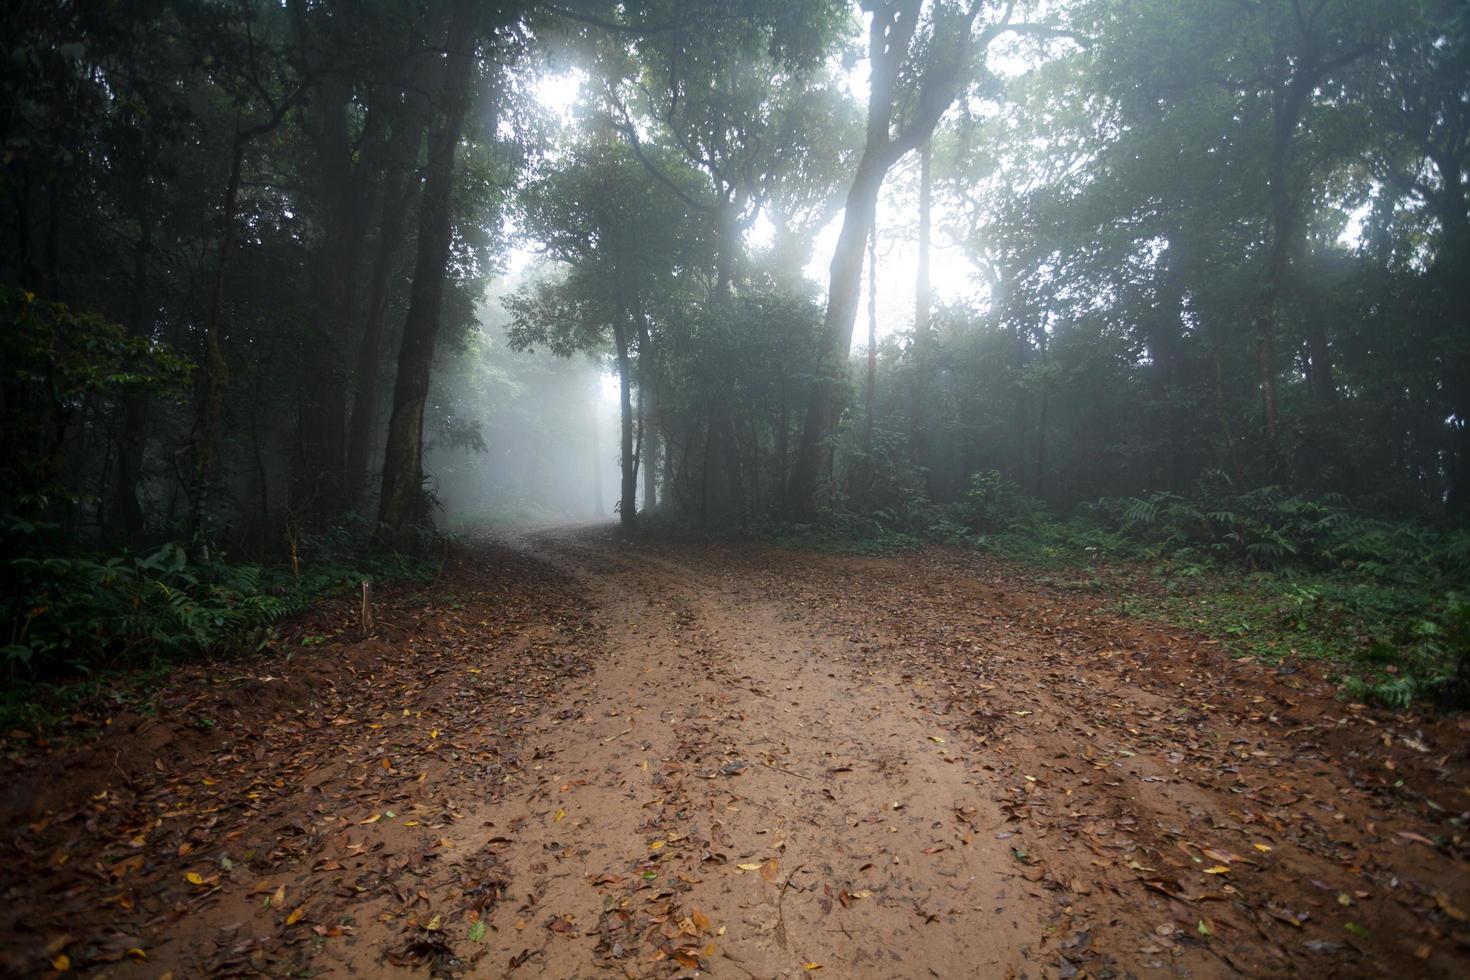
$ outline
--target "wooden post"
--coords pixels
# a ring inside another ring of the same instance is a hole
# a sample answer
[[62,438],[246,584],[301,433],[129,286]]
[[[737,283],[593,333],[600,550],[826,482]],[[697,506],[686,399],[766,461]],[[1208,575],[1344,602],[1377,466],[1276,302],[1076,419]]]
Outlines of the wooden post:
[[369,580],[363,579],[362,584],[360,622],[362,635],[365,640],[371,633],[373,629],[373,620],[371,600],[371,586]]

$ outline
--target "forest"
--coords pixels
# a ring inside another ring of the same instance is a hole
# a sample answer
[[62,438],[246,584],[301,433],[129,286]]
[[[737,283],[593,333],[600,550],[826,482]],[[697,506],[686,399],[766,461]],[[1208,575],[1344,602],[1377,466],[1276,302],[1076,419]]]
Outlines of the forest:
[[5,782],[0,974],[23,976],[433,975],[830,976],[1458,975],[1470,957],[1470,273],[1470,7],[1452,0],[13,0],[0,14],[0,779]]

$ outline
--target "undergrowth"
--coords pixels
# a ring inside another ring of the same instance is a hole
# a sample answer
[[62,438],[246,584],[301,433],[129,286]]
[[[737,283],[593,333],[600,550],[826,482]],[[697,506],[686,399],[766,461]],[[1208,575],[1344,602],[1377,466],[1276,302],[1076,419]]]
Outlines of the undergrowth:
[[813,524],[762,529],[765,536],[790,546],[831,552],[883,553],[934,542],[970,548],[1026,566],[1039,582],[1108,597],[1118,613],[1144,616],[1217,637],[1238,654],[1274,661],[1296,657],[1327,661],[1347,697],[1400,708],[1422,700],[1453,708],[1470,706],[1470,531],[1379,514],[1368,504],[1331,493],[1312,497],[1271,486],[1240,492],[1220,473],[1204,477],[1189,495],[1158,493],[1136,498],[1104,498],[1062,519],[995,472],[975,474],[964,500],[951,505],[933,505],[919,492],[907,494],[900,505],[861,515],[835,509]]
[[[174,541],[142,554],[75,551],[55,553],[35,542],[0,564],[4,585],[0,608],[7,630],[0,648],[0,666],[5,678],[0,705],[0,728],[39,728],[67,713],[70,707],[106,698],[122,703],[157,685],[177,663],[204,657],[222,657],[261,649],[275,638],[274,623],[328,595],[358,588],[362,581],[427,580],[435,572],[433,564],[399,555],[375,553],[357,546],[350,532],[338,529],[303,542],[307,559],[291,564],[268,565],[231,561],[225,556],[192,555]],[[9,526],[8,540],[24,542],[38,530],[23,522]]]

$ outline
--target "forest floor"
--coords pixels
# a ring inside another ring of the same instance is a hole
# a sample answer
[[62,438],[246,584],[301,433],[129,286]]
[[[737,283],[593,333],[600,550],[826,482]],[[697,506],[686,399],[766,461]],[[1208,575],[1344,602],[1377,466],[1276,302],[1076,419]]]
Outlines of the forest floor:
[[1470,718],[1381,712],[1343,703],[1314,671],[1234,659],[1216,643],[1107,613],[1100,601],[1030,583],[1011,566],[940,548],[881,559],[808,554],[755,545],[629,544],[604,527],[527,532],[462,548],[433,587],[381,596],[376,631],[364,639],[346,599],[292,621],[273,651],[180,671],[148,715],[112,716],[97,737],[40,743],[11,734],[0,757],[5,835],[0,842],[0,972],[131,977],[444,975],[800,977],[1286,976],[1470,976]]

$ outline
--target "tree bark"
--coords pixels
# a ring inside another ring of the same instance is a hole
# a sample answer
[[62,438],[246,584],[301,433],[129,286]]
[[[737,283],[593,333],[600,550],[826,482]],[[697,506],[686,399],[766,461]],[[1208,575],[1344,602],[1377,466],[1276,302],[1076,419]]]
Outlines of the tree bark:
[[[930,316],[931,309],[930,254],[932,193],[932,137],[920,145],[920,177],[918,207],[918,258],[915,291],[915,310],[913,352],[913,381],[910,391],[910,461],[914,466],[927,471],[929,464],[924,395],[927,389],[931,353]],[[935,489],[932,479],[926,475],[926,483],[931,499]]]
[[631,530],[636,527],[637,463],[633,440],[633,411],[631,397],[632,371],[629,354],[626,325],[619,318],[613,325],[619,381],[620,415],[620,459],[621,481],[619,504],[620,523],[624,529]]
[[439,331],[452,233],[451,199],[455,157],[466,111],[474,63],[473,0],[455,0],[450,12],[444,73],[429,133],[427,165],[418,237],[414,279],[399,357],[385,453],[379,508],[379,540],[392,545],[410,545],[414,526],[424,524],[430,515],[423,483],[423,425],[437,335]]
[[594,495],[594,516],[601,517],[605,514],[601,477],[602,463],[599,434],[599,420],[596,408],[596,399],[594,395],[590,420],[590,432],[591,454],[593,463],[592,472]]
[[[128,395],[124,403],[124,420],[118,448],[118,470],[114,490],[113,517],[124,543],[133,543],[144,530],[144,516],[137,494],[144,456],[149,397],[142,393]],[[147,303],[148,260],[152,239],[152,220],[145,202],[139,201],[139,240],[135,250],[129,329],[131,336],[142,337],[148,335],[150,320]]]
[[318,286],[312,329],[307,333],[303,410],[299,418],[300,444],[292,487],[293,509],[318,520],[340,511],[346,505],[347,387],[343,362],[358,292],[356,278],[367,229],[366,215],[370,213],[362,166],[355,163],[347,116],[354,89],[348,76],[335,72],[322,75],[312,106],[311,132],[316,166],[315,194],[321,236],[315,262]]
[[655,415],[657,408],[655,389],[656,366],[647,315],[640,313],[637,318],[639,353],[638,367],[639,411],[639,462],[644,478],[644,509],[649,512],[656,511],[658,504],[657,487],[657,447]]
[[[874,413],[877,366],[877,339],[876,234],[876,220],[870,225],[867,245],[868,257],[868,333],[865,396],[864,452],[870,456],[873,448]],[[870,458],[868,465],[873,466]]]
[[354,389],[346,456],[346,485],[352,495],[363,493],[368,485],[368,463],[378,410],[380,381],[379,372],[388,304],[393,293],[392,282],[404,225],[414,193],[413,171],[423,136],[426,111],[422,99],[411,94],[403,101],[403,118],[397,120],[387,150],[388,157],[384,170],[378,238],[369,279],[369,296],[363,332],[358,347],[354,377]]
[[214,272],[210,302],[205,324],[206,370],[206,387],[202,410],[202,418],[195,444],[196,478],[200,485],[199,496],[194,507],[196,515],[207,507],[210,486],[214,478],[217,446],[222,422],[225,397],[231,382],[228,363],[224,357],[221,330],[226,275],[230,258],[234,247],[239,188],[247,138],[237,132],[232,149],[231,164],[221,215],[222,229],[220,249]]

